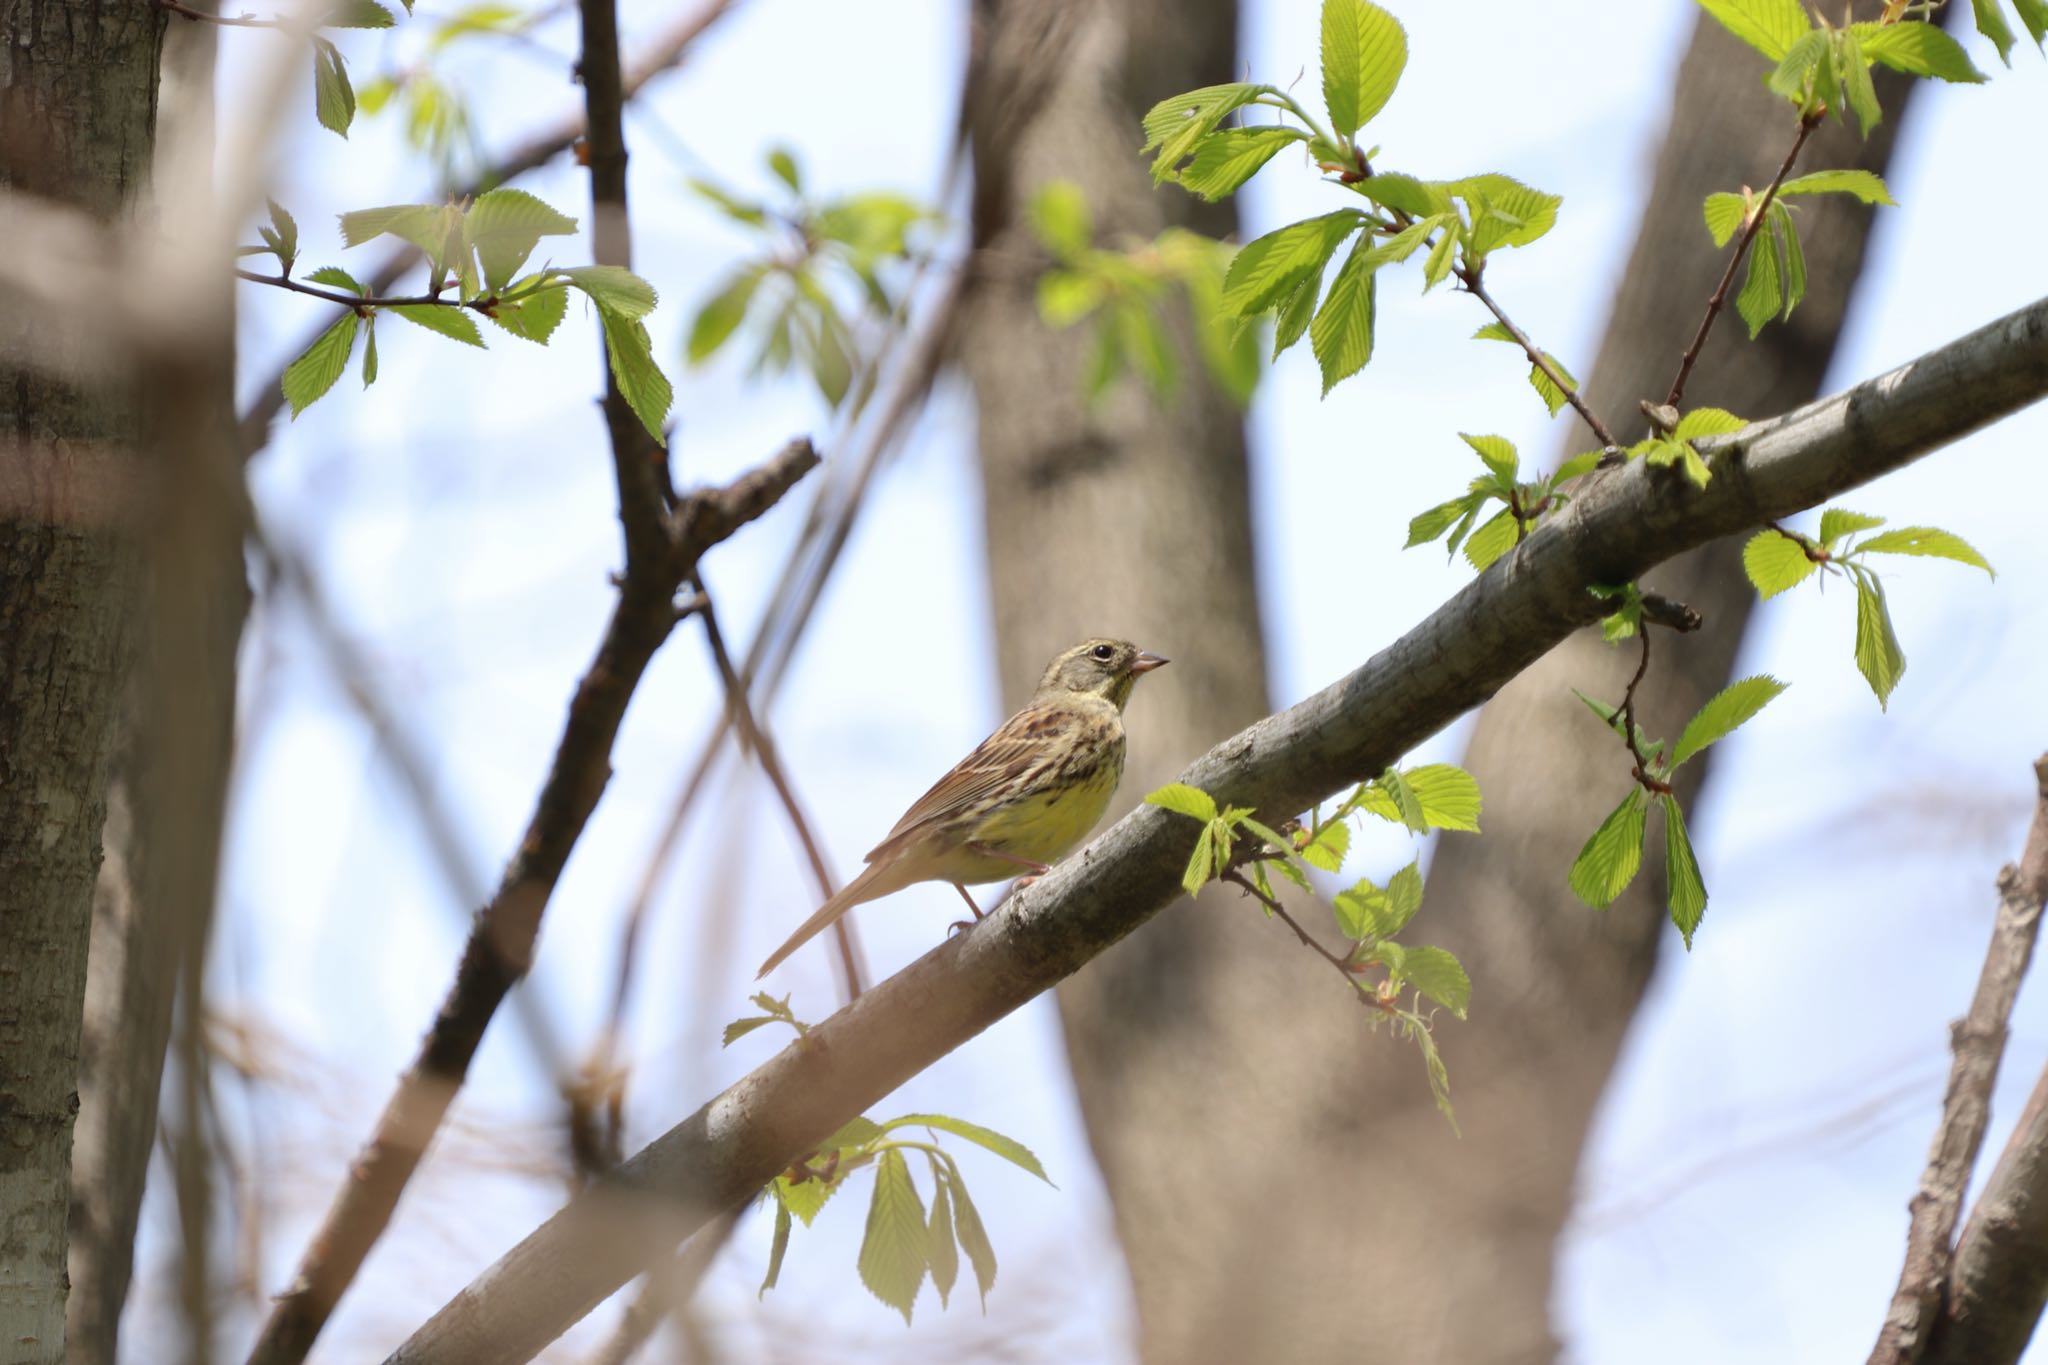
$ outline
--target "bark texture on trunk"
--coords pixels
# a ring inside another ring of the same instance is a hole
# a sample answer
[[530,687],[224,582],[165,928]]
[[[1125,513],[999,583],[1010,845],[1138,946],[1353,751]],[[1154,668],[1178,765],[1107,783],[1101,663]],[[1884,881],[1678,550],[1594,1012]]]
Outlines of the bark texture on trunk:
[[[24,354],[17,334],[0,357],[0,435],[22,467],[6,486],[24,492],[0,508],[0,965],[0,1244],[0,1336],[14,1360],[60,1361],[64,1350],[68,1190],[86,954],[108,779],[135,613],[136,551],[121,528],[102,514],[107,489],[94,483],[118,475],[138,410],[119,375],[88,386],[57,378]],[[70,0],[0,0],[0,186],[77,205],[110,222],[122,219],[147,181],[153,136],[162,12],[143,5],[107,7]]]
[[[1431,874],[1424,936],[1464,955],[1476,983],[1473,1021],[1441,1030],[1465,1137],[1454,1141],[1433,1106],[1412,1049],[1365,1032],[1357,1006],[1319,982],[1302,948],[1234,898],[1213,890],[1116,948],[1060,990],[1072,1071],[1133,1275],[1145,1358],[1162,1362],[1397,1360],[1487,1364],[1550,1359],[1553,1247],[1568,1210],[1581,1143],[1658,944],[1662,887],[1648,883],[1603,916],[1573,902],[1563,876],[1573,852],[1625,789],[1628,768],[1568,690],[1618,697],[1634,660],[1589,639],[1567,644],[1491,703],[1467,759],[1487,796],[1484,837],[1445,842]],[[960,347],[979,407],[988,555],[1002,676],[1014,703],[1052,651],[1089,633],[1116,632],[1174,658],[1132,709],[1126,805],[1267,706],[1240,419],[1199,381],[1165,405],[1127,382],[1093,408],[1080,396],[1085,340],[1038,321],[1029,269],[990,270],[978,282]],[[1001,262],[1037,253],[1023,220],[1032,187],[1054,177],[1079,182],[1104,233],[1148,235],[1170,220],[1230,232],[1228,212],[1152,186],[1136,153],[1138,118],[1155,99],[1236,75],[1234,6],[980,4],[976,38],[991,69],[965,101],[977,161],[976,237]],[[1705,192],[1767,183],[1797,130],[1785,106],[1762,91],[1760,60],[1704,19],[1686,54],[1646,216],[1588,389],[1613,426],[1637,432],[1636,399],[1661,401],[1726,257],[1713,251],[1698,217]],[[1805,199],[1800,217],[1813,279],[1795,318],[1749,343],[1737,318],[1724,318],[1689,384],[1688,401],[1766,417],[1816,393],[1862,257],[1870,212]],[[1701,636],[1658,639],[1646,720],[1657,733],[1725,682],[1752,598],[1729,546],[1665,572],[1656,585],[1707,613]],[[1904,102],[1897,84],[1884,87],[1890,118],[1866,145],[1832,125],[1811,141],[1801,167],[1883,166]]]
[[[119,1324],[133,1270],[133,1247],[158,1125],[159,1095],[181,976],[190,990],[205,959],[233,742],[236,654],[248,599],[241,545],[246,514],[234,434],[230,279],[223,270],[204,319],[194,313],[189,334],[147,359],[137,380],[146,434],[141,453],[153,495],[139,541],[145,563],[139,652],[124,714],[92,924],[73,1166],[67,1359],[74,1365],[110,1365],[117,1357]],[[210,149],[214,143],[213,85],[218,29],[207,24],[182,24],[166,34],[162,52],[160,146]],[[184,183],[188,170],[159,163],[159,181],[168,195],[203,195],[205,185]],[[188,1140],[180,1146],[185,1166],[207,1157]]]

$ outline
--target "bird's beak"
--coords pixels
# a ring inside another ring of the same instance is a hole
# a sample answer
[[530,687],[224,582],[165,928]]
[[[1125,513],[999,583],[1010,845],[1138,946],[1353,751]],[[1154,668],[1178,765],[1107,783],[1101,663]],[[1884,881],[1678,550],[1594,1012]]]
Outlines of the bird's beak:
[[1130,671],[1135,675],[1147,673],[1165,665],[1170,662],[1167,658],[1147,652],[1140,652],[1130,666]]

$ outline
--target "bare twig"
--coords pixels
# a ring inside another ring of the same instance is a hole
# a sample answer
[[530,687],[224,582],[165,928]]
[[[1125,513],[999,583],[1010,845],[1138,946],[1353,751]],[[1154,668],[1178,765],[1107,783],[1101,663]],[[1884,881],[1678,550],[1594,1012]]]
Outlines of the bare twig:
[[1825,109],[1802,117],[1796,138],[1777,172],[1744,228],[1717,288],[1709,299],[1705,313],[1692,341],[1682,355],[1680,366],[1664,403],[1665,407],[1676,409],[1680,404],[1687,382],[1725,301],[1736,272],[1765,220],[1768,211],[1810,135],[1825,117]]
[[252,1365],[285,1365],[302,1359],[377,1238],[462,1082],[486,1027],[508,990],[527,971],[542,915],[570,852],[592,814],[610,775],[610,751],[628,703],[650,659],[676,623],[673,595],[707,550],[768,509],[818,461],[808,440],[796,440],[765,464],[724,488],[698,491],[654,524],[664,538],[659,556],[629,566],[598,654],[579,683],[557,751],[524,838],[495,896],[477,917],[452,985],[414,1061],[406,1071],[303,1258],[292,1286],[279,1298],[251,1357]]
[[1575,385],[1562,374],[1551,360],[1506,313],[1483,285],[1482,270],[1459,267],[1455,272],[1463,287],[1484,305],[1522,348],[1529,359],[1562,394],[1607,450],[1619,450],[1619,443],[1613,432],[1584,399]]
[[[1588,585],[1629,580],[1694,547],[1823,502],[2048,395],[2048,298],[1846,392],[1708,444],[1732,475],[1680,500],[1667,497],[1660,472],[1635,462],[1620,468],[1524,541],[1512,573],[1476,577],[1403,638],[1324,690],[1222,742],[1180,776],[1221,803],[1289,815],[1383,770],[1604,612]],[[696,1228],[755,1196],[769,1179],[882,1096],[1120,941],[1178,898],[1191,834],[1183,817],[1143,804],[982,923],[942,944],[746,1076],[624,1163],[613,1179],[576,1198],[459,1293],[389,1358],[389,1364],[525,1360]]]
[[1640,595],[1642,617],[1645,623],[1659,625],[1681,633],[1690,633],[1701,628],[1703,621],[1701,614],[1691,606],[1656,593],[1645,592]]
[[[1871,1365],[1910,1365],[1923,1359],[1944,1324],[1950,1328],[1941,1359],[1984,1363],[2015,1360],[2038,1319],[2048,1268],[2038,1257],[2018,1257],[2010,1233],[1987,1232],[1993,1220],[1983,1216],[1983,1206],[1972,1216],[1973,1262],[2015,1262],[2006,1272],[2032,1285],[2032,1313],[1988,1312],[2005,1294],[1984,1294],[1985,1274],[1973,1277],[1978,1290],[1962,1303],[1953,1300],[1954,1235],[1971,1176],[1988,1124],[1991,1096],[2008,1034],[2008,1020],[2036,944],[2044,898],[2048,898],[2048,754],[2036,762],[2037,802],[2021,864],[2002,869],[1999,879],[2000,902],[1980,977],[1966,1016],[1951,1027],[1953,1065],[1928,1163],[1909,1205],[1911,1213],[1904,1267],[1871,1358]],[[2009,1146],[2001,1171],[2015,1160],[2031,1164],[2038,1180],[2040,1153],[2017,1157]],[[2043,1126],[2039,1104],[2031,1104],[2018,1132]],[[2011,1345],[2003,1353],[1990,1344],[2001,1339]],[[1994,1252],[1986,1240],[2008,1243]]]
[[1620,708],[1621,732],[1635,765],[1632,775],[1646,790],[1659,795],[1670,795],[1672,788],[1652,775],[1650,761],[1640,746],[1635,715],[1635,698],[1649,666],[1651,647],[1650,633],[1646,627],[1638,627],[1641,649],[1639,665],[1627,686]]
[[[822,900],[830,900],[838,887],[775,747],[747,699],[746,685],[734,666],[724,642],[714,606],[699,574],[695,580],[703,600],[699,612],[707,645],[741,734],[772,786],[802,846]],[[850,933],[842,932],[835,936],[848,1000],[856,998],[864,991],[864,973]],[[843,917],[835,929],[846,925]]]
[[1291,929],[1300,942],[1328,962],[1338,971],[1352,991],[1368,1009],[1384,1013],[1398,1012],[1393,1003],[1364,986],[1347,960],[1334,954],[1297,922],[1278,899],[1262,890],[1239,869],[1232,869],[1220,878],[1258,901]]

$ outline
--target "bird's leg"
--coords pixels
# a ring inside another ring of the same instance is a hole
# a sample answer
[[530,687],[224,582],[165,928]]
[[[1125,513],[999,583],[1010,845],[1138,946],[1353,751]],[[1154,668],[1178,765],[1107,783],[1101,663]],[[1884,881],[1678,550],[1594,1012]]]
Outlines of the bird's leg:
[[978,906],[963,883],[952,883],[968,906],[974,917],[969,921],[957,921],[948,926],[948,934],[969,928],[985,917],[985,913]]
[[967,849],[980,855],[1024,867],[1034,874],[1042,875],[1050,871],[1050,865],[1005,852],[983,843],[971,841],[967,844]]

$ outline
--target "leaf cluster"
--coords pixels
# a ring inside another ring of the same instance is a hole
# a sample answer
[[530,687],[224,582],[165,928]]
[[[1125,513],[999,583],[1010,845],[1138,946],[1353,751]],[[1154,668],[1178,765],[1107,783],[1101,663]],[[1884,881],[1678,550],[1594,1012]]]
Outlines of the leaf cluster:
[[1572,889],[1587,905],[1604,910],[1633,880],[1644,861],[1648,808],[1653,802],[1661,809],[1664,820],[1668,912],[1688,948],[1706,909],[1707,893],[1671,782],[1683,764],[1736,730],[1784,690],[1787,685],[1765,674],[1732,683],[1701,707],[1687,724],[1666,759],[1664,741],[1648,739],[1639,726],[1630,726],[1623,707],[1610,706],[1578,692],[1578,696],[1609,728],[1622,735],[1642,761],[1635,774],[1636,784],[1583,845],[1567,876]]
[[1982,569],[1995,579],[1995,571],[1982,555],[1959,536],[1937,528],[1916,526],[1894,528],[1855,541],[1849,537],[1885,526],[1885,519],[1839,508],[1824,509],[1817,539],[1776,526],[1756,533],[1744,546],[1743,561],[1746,574],[1764,600],[1780,594],[1819,572],[1845,575],[1855,588],[1857,605],[1854,656],[1859,669],[1883,708],[1905,672],[1906,659],[1892,623],[1881,579],[1866,559],[1872,554],[1943,558]]
[[1219,388],[1240,405],[1247,403],[1260,371],[1257,340],[1222,307],[1225,274],[1232,252],[1227,245],[1180,228],[1165,229],[1155,239],[1119,250],[1097,245],[1091,214],[1078,185],[1054,180],[1038,190],[1029,209],[1033,231],[1056,264],[1038,277],[1037,300],[1041,317],[1054,328],[1069,328],[1092,318],[1094,335],[1084,367],[1084,388],[1090,400],[1100,398],[1123,373],[1139,376],[1161,401],[1177,392],[1183,365],[1169,321],[1175,300],[1185,301],[1202,363]]
[[[935,1140],[941,1132],[970,1141],[1051,1184],[1036,1156],[1015,1140],[982,1126],[943,1114],[906,1114],[881,1124],[862,1116],[849,1122],[802,1160],[772,1180],[763,1194],[776,1208],[769,1262],[760,1294],[777,1285],[795,1222],[810,1227],[819,1212],[856,1171],[872,1166],[875,1176],[856,1265],[863,1286],[911,1323],[916,1297],[928,1276],[945,1308],[957,1282],[963,1254],[972,1270],[983,1307],[997,1276],[997,1259],[987,1231],[955,1157]],[[933,1192],[928,1208],[912,1177],[911,1164],[921,1156],[927,1168]],[[927,1136],[920,1139],[908,1130],[922,1130]]]
[[[1351,851],[1351,816],[1372,815],[1420,835],[1436,829],[1477,832],[1481,803],[1477,782],[1455,765],[1435,764],[1408,770],[1389,768],[1378,778],[1360,785],[1327,813],[1318,809],[1277,829],[1260,822],[1250,808],[1218,805],[1208,792],[1177,782],[1148,794],[1147,802],[1203,823],[1182,881],[1191,896],[1210,883],[1249,873],[1248,886],[1272,916],[1278,907],[1268,869],[1313,895],[1308,869],[1339,873]],[[1411,861],[1383,885],[1364,877],[1332,898],[1332,914],[1348,945],[1342,956],[1332,957],[1358,994],[1421,1049],[1435,1102],[1454,1124],[1447,1075],[1431,1034],[1426,1000],[1464,1019],[1472,992],[1469,977],[1452,952],[1435,946],[1406,944],[1398,940],[1421,906],[1424,885],[1418,861]],[[1380,979],[1371,985],[1361,978],[1376,971]],[[1412,990],[1413,1004],[1403,1004],[1401,997]]]
[[909,269],[924,249],[923,237],[942,222],[936,213],[900,195],[878,191],[816,201],[807,194],[800,165],[791,151],[776,147],[765,159],[779,192],[773,201],[745,198],[703,178],[691,181],[691,189],[756,240],[756,253],[732,270],[699,306],[688,331],[684,354],[692,366],[702,365],[719,353],[750,322],[760,335],[751,366],[754,374],[779,374],[798,368],[809,375],[828,405],[836,409],[850,395],[861,350],[857,335],[862,324],[893,325],[907,299]]
[[[484,341],[472,314],[479,314],[513,335],[544,346],[565,316],[568,290],[580,290],[597,311],[612,372],[629,405],[658,444],[673,395],[671,385],[654,361],[644,319],[658,303],[653,286],[626,269],[612,266],[542,267],[521,273],[543,237],[573,235],[578,222],[523,191],[502,187],[478,196],[472,204],[399,205],[352,211],[339,215],[344,245],[352,247],[386,234],[416,246],[428,260],[428,294],[405,301],[372,299],[364,285],[338,266],[311,271],[304,281],[358,300],[286,370],[282,387],[294,417],[329,391],[350,362],[358,332],[365,334],[362,375],[366,387],[378,377],[376,320],[387,312],[448,339],[483,349]],[[298,255],[298,231],[289,214],[272,202],[269,225],[258,229],[263,244],[241,248],[242,255],[270,254],[280,263],[279,283],[289,285]]]
[[[1527,534],[1534,521],[1570,501],[1562,486],[1593,470],[1602,452],[1587,452],[1571,458],[1550,474],[1525,481],[1520,476],[1518,452],[1512,443],[1500,436],[1459,433],[1462,440],[1477,454],[1487,472],[1472,479],[1466,492],[1413,517],[1404,549],[1444,538],[1448,553],[1456,554],[1462,544],[1466,559],[1476,571],[1483,571]],[[1480,514],[1494,501],[1502,508],[1481,524]]]

